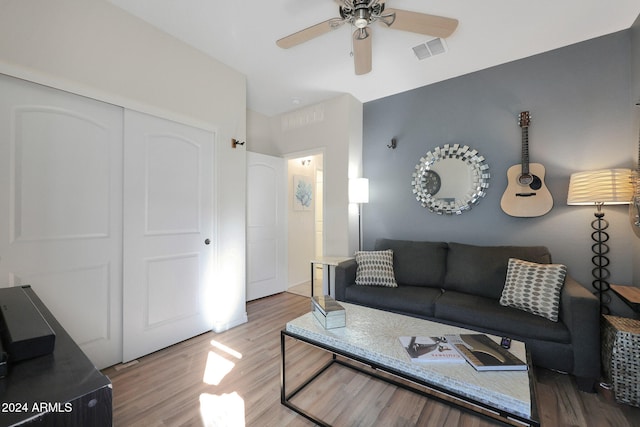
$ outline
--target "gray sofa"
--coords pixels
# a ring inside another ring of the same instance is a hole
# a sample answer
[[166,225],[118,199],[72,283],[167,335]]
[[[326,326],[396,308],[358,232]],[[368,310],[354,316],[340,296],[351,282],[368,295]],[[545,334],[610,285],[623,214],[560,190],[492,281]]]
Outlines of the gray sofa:
[[476,246],[457,243],[405,241],[401,240],[377,239],[374,250],[393,249],[393,269],[398,287],[366,286],[355,284],[357,265],[355,259],[338,264],[335,270],[335,296],[337,300],[445,323],[524,341],[531,353],[534,365],[569,373],[575,376],[579,389],[592,392],[600,376],[600,348],[599,303],[596,297],[567,274],[561,291],[559,321],[555,322],[519,309],[503,306],[499,302],[506,277],[509,257],[539,263],[551,263],[551,256],[547,248],[539,246]]

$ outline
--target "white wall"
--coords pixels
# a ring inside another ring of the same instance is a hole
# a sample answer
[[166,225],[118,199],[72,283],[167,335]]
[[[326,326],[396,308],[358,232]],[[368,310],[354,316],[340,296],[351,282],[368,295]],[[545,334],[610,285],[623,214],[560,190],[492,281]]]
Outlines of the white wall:
[[247,150],[271,156],[282,157],[283,153],[280,153],[273,140],[273,136],[271,130],[271,119],[267,116],[252,110],[247,110]]
[[362,104],[351,95],[345,94],[321,103],[269,118],[269,130],[265,126],[265,117],[255,113],[250,113],[249,134],[254,135],[256,139],[250,139],[247,143],[251,151],[267,154],[289,157],[297,153],[314,152],[322,151],[324,155],[324,255],[347,256],[357,249],[357,216],[349,210],[348,199],[348,178],[360,173],[362,161],[362,135],[363,109]]
[[245,148],[231,149],[231,138],[246,140],[246,78],[242,74],[163,33],[109,3],[99,0],[0,0],[0,72],[107,102],[216,131],[216,178],[218,196],[216,201],[218,262],[217,275],[219,293],[212,297],[216,330],[221,330],[246,321],[245,298],[245,226],[246,158]]
[[[349,129],[350,134],[348,175],[348,179],[367,177],[363,171],[363,105],[352,103],[350,105],[350,117],[359,118],[358,126],[351,126]],[[360,225],[359,216],[364,217],[364,209],[355,204],[349,204],[348,209],[349,220],[348,251],[347,255],[353,255],[356,250],[360,249]]]

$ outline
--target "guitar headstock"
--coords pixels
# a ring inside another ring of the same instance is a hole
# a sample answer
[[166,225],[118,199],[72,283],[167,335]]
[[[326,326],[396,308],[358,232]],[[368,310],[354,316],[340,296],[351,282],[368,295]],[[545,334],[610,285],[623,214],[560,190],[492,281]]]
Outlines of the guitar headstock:
[[522,127],[527,127],[530,125],[530,121],[531,117],[528,111],[524,111],[519,114],[519,126]]

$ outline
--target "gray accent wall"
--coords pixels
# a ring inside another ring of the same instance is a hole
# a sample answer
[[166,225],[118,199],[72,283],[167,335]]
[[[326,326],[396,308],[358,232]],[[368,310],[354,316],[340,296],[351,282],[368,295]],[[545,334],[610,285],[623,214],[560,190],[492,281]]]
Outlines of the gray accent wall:
[[[632,72],[632,93],[633,95],[632,100],[635,102],[640,102],[640,15],[630,30],[631,34],[631,50]],[[640,238],[634,239],[633,252],[634,256],[633,261],[633,281],[635,286],[640,287]],[[637,131],[640,127],[640,106],[636,106],[633,118],[633,129]],[[640,165],[638,165],[638,159],[636,156],[636,166],[640,171]],[[640,137],[638,137],[637,147],[640,144]]]
[[[566,264],[571,274],[587,287],[591,287],[591,223],[596,208],[566,205],[569,174],[578,171],[617,167],[635,168],[637,149],[636,103],[638,96],[639,77],[632,76],[632,60],[637,67],[638,43],[629,30],[598,38],[364,104],[363,175],[370,179],[370,203],[364,205],[362,213],[364,248],[371,249],[378,237],[419,240],[452,241],[474,244],[501,245],[546,245],[554,256],[553,261]],[[412,193],[411,178],[415,166],[427,151],[447,143],[466,144],[478,150],[486,159],[491,173],[490,186],[484,199],[471,210],[459,216],[439,216],[421,207]],[[554,208],[545,216],[533,218],[508,217],[500,208],[500,199],[507,185],[506,170],[521,160],[521,132],[517,119],[520,111],[530,111],[532,117],[529,132],[531,162],[542,163],[546,169],[546,183],[554,199]],[[632,283],[635,237],[630,229],[627,206],[605,207],[606,218],[611,222],[611,283]],[[394,136],[398,142],[397,150],[386,148]],[[428,72],[429,59],[418,64]],[[446,60],[446,55],[431,60]]]

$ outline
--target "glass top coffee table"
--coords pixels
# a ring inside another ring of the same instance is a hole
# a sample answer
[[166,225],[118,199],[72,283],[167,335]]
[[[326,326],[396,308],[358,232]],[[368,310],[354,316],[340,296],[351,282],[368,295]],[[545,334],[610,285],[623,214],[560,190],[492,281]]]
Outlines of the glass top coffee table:
[[[341,302],[346,311],[346,328],[324,329],[310,312],[287,323],[281,334],[281,403],[319,425],[329,425],[291,402],[292,398],[335,363],[351,368],[395,385],[481,415],[506,424],[540,426],[535,397],[535,382],[532,370],[522,371],[491,371],[479,372],[467,363],[413,363],[399,341],[398,336],[440,336],[448,334],[478,333],[471,330]],[[332,354],[331,360],[290,393],[286,389],[286,341],[287,337],[318,347]],[[510,351],[531,366],[530,357],[523,342],[513,340]],[[394,381],[391,376],[381,376],[374,371],[366,369],[361,363],[410,382]],[[444,393],[448,399],[438,398]],[[498,343],[500,337],[494,337]]]

